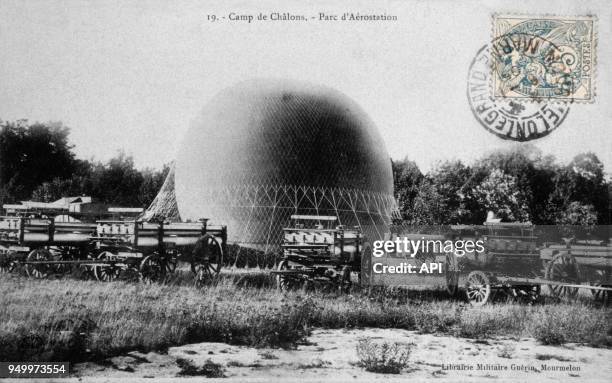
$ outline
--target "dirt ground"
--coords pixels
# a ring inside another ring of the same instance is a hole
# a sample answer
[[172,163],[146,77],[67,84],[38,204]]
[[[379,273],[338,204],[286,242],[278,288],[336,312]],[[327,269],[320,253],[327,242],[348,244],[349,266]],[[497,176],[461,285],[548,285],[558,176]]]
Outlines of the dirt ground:
[[[397,329],[354,329],[350,330],[315,330],[306,345],[299,346],[296,350],[260,349],[216,343],[201,343],[172,348],[165,354],[132,352],[124,356],[112,358],[101,364],[85,363],[76,365],[71,379],[61,379],[61,382],[95,381],[100,382],[129,381],[143,382],[152,381],[187,381],[195,379],[202,382],[203,376],[185,377],[178,375],[181,370],[177,364],[177,359],[187,359],[197,366],[201,366],[208,360],[223,366],[225,378],[216,379],[210,378],[205,381],[326,381],[385,381],[398,379],[404,381],[515,381],[612,381],[612,350],[592,348],[571,344],[563,346],[544,346],[529,338],[517,340],[500,338],[484,341],[426,334]],[[359,338],[370,337],[377,341],[414,343],[409,365],[400,375],[370,373],[357,365],[356,347]]]

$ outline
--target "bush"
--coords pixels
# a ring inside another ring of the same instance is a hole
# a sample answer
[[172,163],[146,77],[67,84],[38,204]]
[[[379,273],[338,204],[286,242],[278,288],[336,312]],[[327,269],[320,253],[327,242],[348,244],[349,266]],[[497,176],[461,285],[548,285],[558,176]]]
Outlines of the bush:
[[513,344],[504,344],[498,351],[498,352],[497,356],[501,358],[512,359],[516,349],[516,346]]
[[219,364],[213,362],[209,359],[205,362],[203,366],[199,367],[195,365],[192,361],[185,359],[179,358],[175,361],[180,369],[179,376],[205,376],[209,378],[221,378],[225,377],[225,371],[223,367]]
[[603,310],[595,310],[586,305],[580,304],[572,304],[574,305],[552,306],[546,306],[541,308],[533,315],[528,327],[530,334],[536,339],[544,344],[551,345],[559,345],[568,342],[573,342],[586,343],[595,346],[605,346],[610,343],[605,334],[606,330],[610,331],[612,327],[610,320],[612,318],[609,311]]
[[535,325],[533,331],[532,331],[534,338],[546,345],[560,345],[566,342],[566,338],[564,334],[561,330],[559,326],[552,325],[544,323],[540,323]]
[[366,369],[366,371],[377,373],[395,374],[399,374],[402,370],[408,366],[409,357],[413,344],[402,344],[397,342],[392,344],[385,342],[379,344],[372,342],[371,338],[366,338],[360,340],[356,348],[359,359],[358,365]]
[[92,321],[86,318],[78,318],[74,319],[62,319],[49,321],[38,328],[29,329],[21,325],[10,332],[0,331],[0,360],[13,360],[36,361],[61,360],[80,361],[87,357],[87,344],[95,325]]
[[309,325],[312,321],[313,316],[316,314],[317,308],[315,304],[311,299],[308,298],[292,304],[285,303],[280,307],[265,311],[255,317],[249,332],[249,344],[258,347],[267,347],[265,346],[290,348],[300,341],[310,334]]
[[267,302],[251,302],[243,306],[215,303],[209,307],[203,308],[201,313],[188,325],[184,338],[190,342],[201,342],[208,341],[247,345],[257,347],[275,347],[290,348],[302,341],[309,335],[312,318],[317,312],[316,306],[312,299],[302,299],[297,296],[293,302],[284,302],[277,306],[271,305]]
[[519,336],[522,332],[525,325],[528,321],[527,317],[528,313],[526,307],[521,305],[502,305],[496,304],[477,308],[471,308],[464,310],[460,313],[460,319],[457,327],[454,331],[455,335],[467,338],[481,339],[503,334],[510,335]]

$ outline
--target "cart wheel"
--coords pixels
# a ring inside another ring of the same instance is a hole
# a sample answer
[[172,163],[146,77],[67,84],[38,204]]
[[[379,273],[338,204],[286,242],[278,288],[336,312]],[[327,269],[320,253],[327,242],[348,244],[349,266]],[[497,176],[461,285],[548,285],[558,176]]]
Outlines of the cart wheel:
[[490,281],[486,274],[480,271],[473,271],[467,276],[466,287],[466,295],[469,302],[472,306],[481,306],[485,304],[488,300],[490,296],[491,292]]
[[446,266],[445,276],[446,280],[446,290],[448,294],[452,297],[456,296],[458,290],[459,274],[457,260],[456,256],[452,253],[447,253],[446,256],[445,266]]
[[158,256],[154,254],[145,257],[141,263],[139,269],[140,278],[142,282],[148,283],[157,282],[163,280],[164,275],[165,277],[166,266],[161,264],[160,260]]
[[[548,265],[545,274],[546,279],[557,282],[565,282],[569,284],[580,284],[580,269],[575,259],[571,254],[562,253],[554,256]],[[553,296],[558,297],[566,296],[572,298],[576,296],[578,292],[578,288],[559,285],[548,285]]]
[[339,278],[338,291],[339,294],[346,294],[350,293],[351,285],[352,287],[351,274],[352,270],[350,266],[346,265],[342,268]]
[[[112,264],[106,264],[102,265],[94,265],[94,274],[95,278],[99,281],[108,282],[115,280],[119,275],[121,270],[117,267]],[[108,251],[104,251],[98,255],[97,259],[102,262],[106,261],[115,257],[115,254]]]
[[540,297],[541,291],[541,285],[516,285],[511,287],[512,296],[517,300],[523,303],[528,304],[533,304],[537,302]]
[[[61,246],[54,249],[52,255],[54,260],[69,261],[73,261],[76,259],[73,252],[71,248],[66,246]],[[55,274],[62,275],[67,274],[72,272],[72,265],[69,263],[63,263],[65,264],[59,263],[61,264],[55,264],[52,269]]]
[[[47,264],[26,264],[25,269],[28,276],[40,279],[47,277],[52,271],[52,267]],[[28,255],[26,261],[48,261],[52,259],[52,255],[48,250],[43,248],[39,248],[31,251]]]
[[[286,291],[296,289],[303,287],[305,289],[312,286],[306,281],[304,283],[299,276],[289,275],[277,274],[276,278],[277,286],[278,290],[282,291]],[[291,270],[287,260],[282,260],[279,264],[277,268],[278,271],[282,271]]]
[[203,235],[196,243],[193,253],[191,267],[192,271],[195,275],[195,282],[196,286],[201,286],[207,281],[217,277],[221,270],[223,262],[223,253],[222,248],[218,240],[214,236],[208,235]]

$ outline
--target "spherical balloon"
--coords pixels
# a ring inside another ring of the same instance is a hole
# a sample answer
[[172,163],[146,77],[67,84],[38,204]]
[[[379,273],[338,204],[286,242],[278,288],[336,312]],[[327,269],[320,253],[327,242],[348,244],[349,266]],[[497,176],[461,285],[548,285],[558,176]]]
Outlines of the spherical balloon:
[[297,82],[269,80],[254,80],[237,84],[221,92],[207,104],[189,128],[175,163],[175,193],[179,212],[182,220],[208,218],[214,223],[226,224],[231,241],[241,244],[267,248],[279,242],[283,226],[287,225],[291,213],[338,216],[339,224],[365,226],[380,233],[388,223],[394,206],[391,162],[384,144],[373,122],[357,104],[342,93],[326,87]]

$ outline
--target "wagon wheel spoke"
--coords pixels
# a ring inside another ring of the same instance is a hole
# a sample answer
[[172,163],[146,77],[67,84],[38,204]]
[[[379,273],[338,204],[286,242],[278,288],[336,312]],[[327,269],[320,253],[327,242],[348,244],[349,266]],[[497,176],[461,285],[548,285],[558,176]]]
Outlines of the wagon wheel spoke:
[[222,267],[223,253],[222,248],[218,240],[214,236],[206,234],[198,240],[194,249],[191,267],[192,271],[195,275],[195,282],[196,286],[202,286],[207,280],[211,280],[218,276]]
[[207,264],[201,264],[197,266],[197,267],[195,279],[195,283],[196,287],[200,287],[204,285],[206,282],[213,279],[213,273],[212,273],[209,265]]
[[153,254],[145,257],[141,263],[139,271],[140,271],[141,280],[146,283],[150,283],[159,281],[163,280],[165,273],[166,267],[161,260],[157,254]]
[[176,258],[174,257],[170,257],[166,262],[165,268],[166,266],[166,271],[170,273],[174,273],[176,269],[178,263]]
[[[546,278],[555,282],[571,284],[580,284],[581,279],[580,274],[580,269],[572,254],[561,253],[554,256],[550,262],[546,270]],[[561,297],[565,296],[570,297],[576,297],[579,288],[567,286],[550,284],[549,288],[552,294],[557,297]]]
[[[299,288],[301,287],[306,288],[306,282],[298,275],[287,275],[279,274],[276,276],[277,282],[277,288],[282,291],[285,291]],[[291,270],[291,267],[285,259],[279,263],[277,270],[280,271],[284,271]]]
[[[25,268],[27,275],[39,279],[45,278],[50,274],[51,268],[48,264],[26,264]],[[48,261],[52,258],[51,254],[47,249],[43,249],[39,248],[34,250],[29,253],[26,259],[28,261],[33,261],[37,262],[44,261]]]
[[217,266],[212,264],[213,263],[208,263],[208,265],[207,269],[208,273],[212,276],[212,275],[217,273]]
[[[120,269],[111,263],[109,264],[102,264],[93,266],[94,275],[97,280],[105,282],[110,282],[116,279],[120,273]],[[116,255],[108,251],[104,251],[98,255],[97,260],[101,262],[101,263],[105,263]]]
[[110,282],[116,279],[118,273],[116,272],[114,267],[111,265],[107,265],[109,266],[99,266],[98,279],[101,281],[106,282]]
[[483,272],[479,271],[473,271],[467,276],[466,289],[466,295],[469,302],[474,306],[480,306],[485,304],[489,298],[491,290],[490,285],[489,278]]

